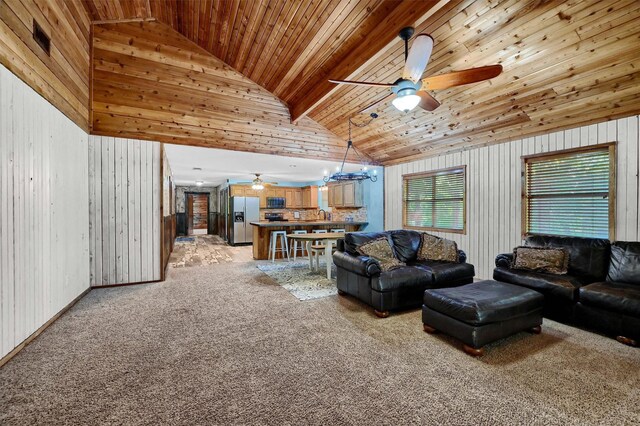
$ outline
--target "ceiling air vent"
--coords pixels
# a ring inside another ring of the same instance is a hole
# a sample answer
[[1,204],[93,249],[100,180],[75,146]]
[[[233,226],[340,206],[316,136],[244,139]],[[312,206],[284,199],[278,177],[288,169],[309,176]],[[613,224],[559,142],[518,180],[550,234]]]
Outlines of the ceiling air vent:
[[50,55],[50,47],[51,43],[50,38],[44,31],[40,25],[33,19],[33,37],[40,47],[44,50],[47,55]]

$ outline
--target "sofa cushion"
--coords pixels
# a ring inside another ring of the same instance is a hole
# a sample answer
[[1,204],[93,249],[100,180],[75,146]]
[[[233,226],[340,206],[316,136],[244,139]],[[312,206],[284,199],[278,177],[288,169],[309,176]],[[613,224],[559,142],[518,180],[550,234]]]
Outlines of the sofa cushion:
[[404,263],[396,259],[394,252],[387,237],[386,236],[373,240],[369,241],[359,246],[357,250],[360,254],[374,259],[379,263],[381,271],[385,272],[404,265]]
[[472,325],[481,325],[509,320],[542,310],[543,298],[542,294],[532,290],[491,280],[485,280],[458,287],[425,290],[423,302],[425,306],[446,315]]
[[577,291],[584,283],[578,278],[568,275],[556,275],[498,267],[494,271],[493,278],[498,281],[519,285],[538,291],[545,295],[548,295],[555,298],[561,298],[571,301],[575,301],[577,297]]
[[432,260],[439,261],[458,262],[458,251],[456,242],[454,241],[442,238],[425,233],[421,234],[421,242],[418,250],[417,257],[418,260]]
[[606,310],[640,318],[640,286],[634,284],[614,282],[598,282],[582,287],[579,292],[579,299],[582,304],[600,308]]
[[602,281],[606,276],[609,264],[610,252],[610,240],[600,239],[535,235],[527,237],[525,241],[525,246],[536,247],[559,247],[566,248],[569,253],[569,265],[568,274],[578,278],[584,278],[586,282],[591,282]]
[[415,260],[421,240],[421,233],[411,230],[397,230],[389,232],[393,245],[396,256],[399,260],[406,263],[410,261]]
[[519,269],[560,275],[567,274],[569,259],[568,251],[564,248],[522,247],[515,247],[511,268],[515,269]]
[[456,263],[436,261],[426,260],[417,260],[409,263],[409,265],[421,267],[430,272],[432,279],[432,283],[429,288],[436,288],[444,286],[451,282],[467,279],[472,279],[475,274],[474,266],[472,264],[464,263]]
[[638,285],[640,285],[640,242],[625,242],[619,241],[613,243],[611,247],[611,259],[607,277],[607,281],[628,283]]
[[432,276],[430,271],[420,267],[403,266],[386,272],[382,272],[377,278],[375,276],[371,281],[371,285],[372,289],[381,292],[385,292],[403,289],[414,288],[418,287],[423,289],[431,283]]
[[365,243],[379,238],[388,236],[388,232],[372,232],[368,233],[345,233],[344,243],[345,251],[353,256],[357,256],[361,253],[358,253],[357,248],[361,245]]

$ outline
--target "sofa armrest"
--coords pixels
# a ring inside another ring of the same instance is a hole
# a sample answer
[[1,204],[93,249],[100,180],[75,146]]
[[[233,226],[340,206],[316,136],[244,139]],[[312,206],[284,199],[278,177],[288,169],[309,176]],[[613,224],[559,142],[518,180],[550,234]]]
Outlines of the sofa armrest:
[[375,259],[365,256],[353,256],[345,252],[336,251],[333,255],[333,260],[336,266],[359,275],[369,277],[377,275],[381,272],[379,263]]
[[462,250],[458,250],[458,263],[466,263],[467,258],[466,253]]
[[336,250],[340,252],[344,252],[345,250],[345,243],[344,239],[338,239],[336,245]]
[[499,254],[496,256],[495,263],[496,267],[499,267],[510,268],[513,260],[513,253],[505,253],[503,254]]

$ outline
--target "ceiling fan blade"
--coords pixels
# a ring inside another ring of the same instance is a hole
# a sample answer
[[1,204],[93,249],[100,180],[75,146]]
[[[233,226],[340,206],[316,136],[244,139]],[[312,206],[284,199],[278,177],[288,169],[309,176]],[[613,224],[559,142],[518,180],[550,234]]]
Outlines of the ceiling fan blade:
[[444,89],[487,80],[495,77],[499,75],[503,69],[501,65],[492,65],[488,66],[480,67],[460,71],[456,71],[441,75],[429,77],[422,80],[423,85],[422,88],[428,90]]
[[420,89],[417,93],[421,98],[420,102],[418,106],[427,111],[432,111],[439,107],[440,103],[432,96],[428,93]]
[[337,84],[344,84],[355,85],[364,86],[385,87],[392,87],[395,85],[392,83],[385,83],[363,82],[359,81],[343,80],[334,80],[330,79],[329,82]]
[[393,93],[392,93],[387,94],[387,95],[371,104],[359,111],[357,112],[359,113],[363,113],[368,111],[372,109],[376,106],[382,103],[387,100],[391,97],[396,95]]
[[408,79],[414,82],[418,82],[422,77],[432,53],[434,40],[430,35],[424,34],[419,34],[414,40],[411,48],[408,54],[403,72],[403,78]]

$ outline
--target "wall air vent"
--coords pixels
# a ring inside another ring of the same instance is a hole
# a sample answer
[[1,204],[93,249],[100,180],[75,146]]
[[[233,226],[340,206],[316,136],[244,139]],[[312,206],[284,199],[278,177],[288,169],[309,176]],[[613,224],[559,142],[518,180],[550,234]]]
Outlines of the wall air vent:
[[33,19],[33,37],[40,47],[44,50],[46,54],[50,56],[50,47],[51,43],[50,38],[44,31],[40,25]]

